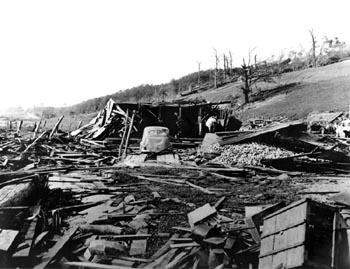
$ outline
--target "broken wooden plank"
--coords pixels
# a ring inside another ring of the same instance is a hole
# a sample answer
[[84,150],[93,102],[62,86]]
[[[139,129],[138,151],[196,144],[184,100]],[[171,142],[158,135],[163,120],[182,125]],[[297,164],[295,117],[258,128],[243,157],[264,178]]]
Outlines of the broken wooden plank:
[[64,117],[64,115],[62,115],[58,120],[51,132],[49,136],[49,139],[52,139],[53,136],[59,127],[60,124]]
[[64,265],[77,267],[78,268],[82,269],[82,268],[101,269],[135,269],[132,267],[118,265],[116,268],[116,265],[110,265],[97,263],[89,262],[65,262]]
[[215,194],[215,193],[209,190],[207,190],[207,189],[200,186],[194,184],[188,181],[184,182],[191,187],[201,191],[207,194]]
[[130,121],[128,133],[126,138],[124,151],[123,153],[123,157],[125,158],[129,144],[129,143],[131,132],[133,128],[134,120],[136,112],[137,111],[133,110],[131,119]]
[[172,239],[175,239],[179,237],[179,234],[174,234],[165,244],[152,255],[151,260],[153,261],[157,259],[167,252],[170,248],[170,244],[172,243]]
[[216,209],[212,207],[207,203],[201,207],[200,207],[189,213],[188,212],[188,217],[189,223],[192,229],[194,228],[194,225],[207,218],[212,216],[217,213]]
[[71,229],[67,231],[65,235],[60,238],[53,247],[48,250],[48,251],[44,256],[41,263],[35,266],[34,269],[43,269],[47,267],[60,253],[68,242],[74,235],[77,230],[77,228],[71,228]]
[[[32,210],[34,215],[28,218],[24,221],[23,229],[24,237],[24,242],[22,242],[27,244],[27,247],[26,247],[15,252],[12,257],[18,258],[21,257],[27,257],[30,255],[34,242],[36,229],[38,222],[38,215],[41,209],[41,206],[36,206],[36,209],[35,206]],[[22,234],[22,229],[21,232]]]
[[14,230],[0,229],[0,250],[3,251],[7,252],[12,245],[16,238],[19,233],[19,231]]
[[112,239],[116,241],[128,241],[139,240],[143,240],[148,238],[152,236],[151,234],[142,233],[138,234],[140,233],[136,234],[122,235],[100,235],[99,238],[104,239]]
[[[147,243],[147,237],[146,239],[140,240],[134,240],[131,245],[130,247],[129,254],[130,256],[143,255],[146,253]],[[148,228],[143,228],[139,230],[136,235],[140,235],[147,234],[148,232]]]
[[201,246],[199,244],[195,242],[190,242],[192,243],[186,243],[174,244],[170,244],[170,248],[174,249],[179,248],[195,247]]
[[47,132],[48,131],[44,131],[41,135],[32,142],[22,153],[22,154],[25,153],[39,141]]
[[224,196],[222,197],[218,200],[214,206],[215,209],[218,209],[222,204],[225,200],[227,198]]

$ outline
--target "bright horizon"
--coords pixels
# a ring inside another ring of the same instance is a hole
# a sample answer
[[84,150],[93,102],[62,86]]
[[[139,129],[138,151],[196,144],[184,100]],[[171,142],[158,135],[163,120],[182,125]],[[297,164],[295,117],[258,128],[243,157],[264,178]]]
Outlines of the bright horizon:
[[0,1],[0,85],[1,93],[0,108],[17,106],[28,107],[36,105],[55,106],[71,105],[89,99],[110,94],[142,84],[156,84],[165,83],[197,71],[197,61],[201,62],[201,69],[209,69],[214,67],[213,48],[217,50],[219,54],[233,52],[234,65],[238,66],[247,55],[250,48],[254,48],[259,58],[265,58],[302,47],[308,51],[311,47],[311,39],[308,30],[313,29],[320,44],[324,36],[331,38],[336,37],[350,45],[350,33],[347,28],[348,24],[348,3],[344,1],[279,1],[275,0],[261,1],[256,0],[244,1],[221,0],[217,1],[166,1],[162,0],[104,1],[75,0],[45,1]]

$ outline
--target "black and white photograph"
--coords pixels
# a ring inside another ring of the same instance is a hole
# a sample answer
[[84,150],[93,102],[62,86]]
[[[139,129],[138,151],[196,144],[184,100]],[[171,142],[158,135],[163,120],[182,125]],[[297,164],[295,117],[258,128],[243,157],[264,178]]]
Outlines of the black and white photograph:
[[343,0],[297,0],[293,1],[263,0],[238,1],[231,0],[0,0],[0,269],[135,269],[350,269],[350,2]]

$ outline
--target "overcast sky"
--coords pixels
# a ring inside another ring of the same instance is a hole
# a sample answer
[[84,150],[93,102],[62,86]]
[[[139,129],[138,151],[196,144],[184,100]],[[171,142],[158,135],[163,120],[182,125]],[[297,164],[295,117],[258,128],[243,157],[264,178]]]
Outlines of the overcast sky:
[[31,1],[2,0],[0,4],[0,106],[14,106],[51,105],[55,106],[70,105],[91,98],[114,93],[120,90],[148,83],[153,84],[164,83],[197,70],[197,61],[201,61],[203,70],[214,66],[213,47],[220,53],[231,51],[236,65],[240,64],[242,57],[247,55],[249,48],[256,48],[255,52],[262,58],[273,54],[278,55],[284,49],[301,48],[309,49],[311,45],[308,30],[313,29],[318,39],[337,36],[341,40],[350,43],[349,18],[349,1],[319,1],[305,0],[301,1],[263,0],[238,1],[232,0],[178,0],[174,1],[158,0],[137,0],[91,1],[87,0]]

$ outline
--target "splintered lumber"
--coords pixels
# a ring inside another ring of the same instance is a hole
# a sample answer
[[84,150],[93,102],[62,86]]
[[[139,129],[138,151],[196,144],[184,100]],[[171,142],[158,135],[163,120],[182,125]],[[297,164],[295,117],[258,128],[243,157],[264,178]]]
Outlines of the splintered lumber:
[[197,222],[199,222],[207,218],[212,216],[217,213],[216,209],[212,207],[207,203],[201,207],[200,207],[189,213],[188,212],[188,217],[189,223],[192,229]]
[[[132,243],[130,247],[129,254],[130,256],[143,255],[146,253],[147,243],[147,239],[142,239],[144,240],[134,240]],[[149,233],[147,228],[141,228],[137,233],[137,235],[141,235]]]
[[77,129],[79,129],[80,128],[82,124],[82,120],[81,119],[78,123],[76,130]]
[[153,255],[151,258],[153,261],[157,259],[166,253],[170,248],[170,244],[171,244],[173,239],[175,239],[179,237],[179,234],[175,234],[155,253]]
[[99,238],[104,239],[112,239],[116,241],[126,241],[139,240],[143,240],[148,238],[152,236],[151,234],[143,233],[136,233],[138,234],[122,235],[103,235],[99,236]]
[[73,266],[79,268],[83,268],[102,269],[133,269],[133,267],[129,267],[120,265],[109,265],[97,263],[89,262],[65,262],[64,265],[69,266]]
[[6,181],[2,183],[0,183],[0,188],[5,186],[12,185],[20,183],[25,183],[32,180],[35,177],[37,177],[37,175],[29,175],[29,176],[18,178]]
[[192,243],[184,243],[174,244],[170,244],[170,248],[174,249],[177,248],[183,248],[192,247],[196,247],[200,246],[199,244],[195,242],[190,242]]
[[127,156],[126,155],[129,143],[129,141],[131,133],[133,126],[134,119],[136,112],[134,109],[132,115],[130,122],[128,133],[126,139],[125,146],[123,154],[123,157]]
[[88,232],[92,232],[100,234],[105,234],[120,235],[123,231],[123,229],[122,228],[111,225],[80,225],[79,228],[81,231]]
[[13,230],[0,229],[0,250],[3,251],[7,252],[13,243],[15,239],[19,233],[19,231]]
[[215,209],[218,209],[222,204],[225,200],[227,198],[224,196],[222,197],[218,200],[214,206]]
[[201,191],[204,193],[209,194],[215,194],[215,193],[209,190],[207,190],[207,189],[194,184],[188,181],[184,182],[191,187]]
[[98,205],[106,201],[104,199],[103,201],[87,203],[78,205],[62,207],[53,209],[50,211],[68,211],[72,210],[77,211],[83,210],[88,208],[91,207]]
[[212,175],[218,178],[230,181],[231,182],[240,182],[246,179],[243,178],[232,177],[228,176],[222,175],[218,173],[212,172],[208,172]]
[[112,262],[111,263],[112,265],[123,266],[127,266],[132,267],[134,266],[136,262],[135,261],[131,261],[120,259],[114,259],[110,261]]
[[23,120],[20,120],[17,124],[17,128],[16,133],[19,134],[20,133],[23,122]]
[[122,138],[120,144],[118,153],[118,157],[121,157],[122,155],[122,151],[126,136],[128,124],[128,115],[129,113],[127,109],[126,115],[125,124]]
[[71,229],[67,231],[65,235],[60,238],[53,247],[48,250],[48,251],[44,256],[41,263],[35,266],[34,269],[43,269],[47,267],[61,252],[65,246],[74,235],[77,229],[78,228],[71,228]]
[[25,220],[21,231],[24,235],[24,242],[22,242],[26,244],[26,247],[15,252],[12,257],[17,257],[15,258],[22,257],[28,257],[34,244],[34,240],[36,228],[38,223],[38,217],[37,217],[40,211],[41,207],[40,205],[38,206],[33,206],[31,212],[32,210],[33,215]]
[[40,119],[37,125],[33,134],[33,139],[35,139],[38,132],[40,128],[41,123],[43,118],[43,111],[40,118]]
[[179,181],[167,179],[154,178],[144,177],[146,176],[137,175],[136,177],[140,179],[154,182],[168,184],[170,185],[181,186],[186,182],[184,181]]
[[168,265],[166,265],[165,269],[171,269],[178,268],[179,266],[179,264],[178,264],[180,260],[184,258],[186,255],[187,257],[188,251],[184,251],[182,252],[181,252],[176,256],[174,258]]
[[41,135],[32,142],[23,152],[24,153],[26,152],[38,142],[47,132],[48,131],[44,131]]
[[51,139],[57,130],[60,124],[64,117],[63,114],[58,120],[51,132],[49,136],[49,139]]

